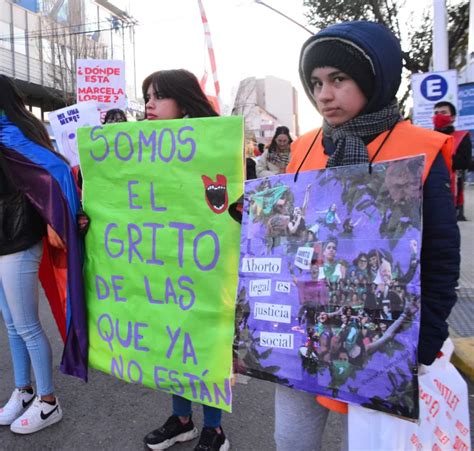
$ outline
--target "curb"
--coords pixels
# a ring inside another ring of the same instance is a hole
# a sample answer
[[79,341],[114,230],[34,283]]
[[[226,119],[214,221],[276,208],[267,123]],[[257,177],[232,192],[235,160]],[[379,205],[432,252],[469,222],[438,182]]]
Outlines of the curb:
[[454,352],[451,359],[452,363],[461,371],[472,381],[474,381],[474,337],[451,337],[454,344]]

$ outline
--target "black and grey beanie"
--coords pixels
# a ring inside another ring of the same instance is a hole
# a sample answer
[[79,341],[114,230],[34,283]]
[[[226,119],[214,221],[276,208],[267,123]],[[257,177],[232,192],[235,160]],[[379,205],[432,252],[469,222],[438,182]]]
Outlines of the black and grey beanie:
[[332,38],[321,38],[315,42],[307,56],[302,63],[304,75],[306,80],[310,80],[312,71],[316,68],[325,67],[335,67],[350,76],[357,84],[367,99],[370,99],[373,93],[375,79],[375,75],[370,60],[358,49],[352,43]]
[[333,66],[339,69],[354,79],[369,101],[363,112],[368,113],[380,110],[394,100],[401,81],[402,63],[402,54],[399,41],[389,29],[378,23],[363,21],[355,21],[341,23],[329,26],[308,39],[303,45],[300,56],[299,67],[300,78],[306,93],[311,102],[316,106],[311,83],[311,74],[315,67]]

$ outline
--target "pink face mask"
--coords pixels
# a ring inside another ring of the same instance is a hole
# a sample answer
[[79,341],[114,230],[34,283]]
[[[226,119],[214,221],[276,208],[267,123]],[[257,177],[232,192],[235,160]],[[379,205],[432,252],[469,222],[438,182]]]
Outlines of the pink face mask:
[[449,115],[437,114],[432,117],[432,118],[434,126],[436,129],[441,129],[450,125],[451,125],[452,121],[452,116]]

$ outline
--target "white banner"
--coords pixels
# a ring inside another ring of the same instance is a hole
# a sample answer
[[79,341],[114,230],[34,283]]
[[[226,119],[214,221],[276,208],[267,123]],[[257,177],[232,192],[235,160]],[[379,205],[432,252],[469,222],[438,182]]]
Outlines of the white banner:
[[49,119],[54,137],[58,148],[58,151],[68,159],[72,167],[77,166],[79,161],[77,142],[77,129],[80,127],[101,125],[100,114],[96,102],[86,102],[75,104],[49,113]]

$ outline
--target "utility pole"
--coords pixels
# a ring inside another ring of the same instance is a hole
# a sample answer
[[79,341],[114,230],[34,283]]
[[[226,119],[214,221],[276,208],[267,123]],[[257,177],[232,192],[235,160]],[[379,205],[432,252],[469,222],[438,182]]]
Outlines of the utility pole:
[[449,57],[448,40],[447,21],[446,0],[433,0],[433,56],[432,54],[433,62],[433,69],[435,72],[440,71],[445,71],[449,69]]
[[466,78],[465,82],[474,82],[474,0],[471,0],[470,3],[469,14],[469,18],[468,45],[466,63],[467,67],[466,68]]

